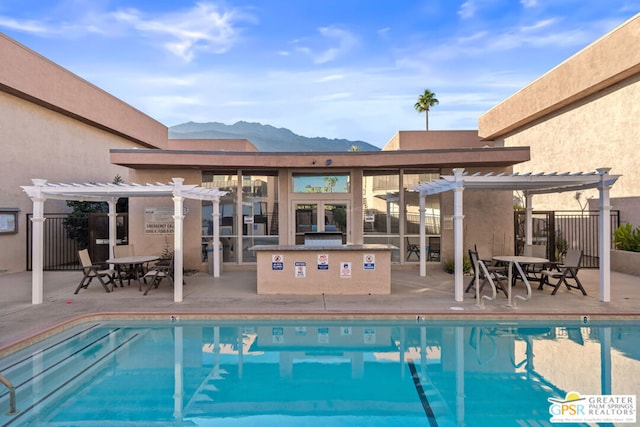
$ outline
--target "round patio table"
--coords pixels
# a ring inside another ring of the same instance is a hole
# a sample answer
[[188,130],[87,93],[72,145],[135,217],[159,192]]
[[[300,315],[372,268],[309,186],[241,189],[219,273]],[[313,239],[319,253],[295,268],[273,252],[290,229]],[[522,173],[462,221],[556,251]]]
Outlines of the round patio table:
[[[144,276],[144,264],[158,260],[159,256],[148,256],[142,255],[140,256],[131,256],[107,259],[105,263],[113,264],[116,266],[121,287],[123,287],[123,278],[132,279],[137,281],[139,285],[139,291],[142,287],[140,279]],[[122,274],[124,271],[125,275]]]

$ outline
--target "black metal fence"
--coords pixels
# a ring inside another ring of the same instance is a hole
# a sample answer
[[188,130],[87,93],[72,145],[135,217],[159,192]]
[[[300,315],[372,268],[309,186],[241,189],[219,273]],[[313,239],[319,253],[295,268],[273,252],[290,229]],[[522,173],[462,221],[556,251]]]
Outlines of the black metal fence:
[[[533,226],[532,244],[537,245],[542,245],[546,247],[547,258],[553,261],[559,260],[566,250],[572,248],[583,250],[582,267],[587,268],[599,268],[599,211],[534,211],[532,214]],[[525,219],[526,215],[525,211],[514,211],[514,232],[515,240],[514,245],[515,253],[519,255],[524,254],[524,248],[526,225]],[[619,210],[611,211],[610,221],[612,233],[619,225],[620,219]],[[613,249],[613,240],[608,244]]]
[[[108,215],[104,213],[94,213],[88,214],[84,217],[75,217],[73,222],[76,228],[80,228],[83,239],[74,239],[69,237],[65,223],[70,214],[62,213],[51,214],[47,213],[43,225],[43,270],[48,271],[81,270],[81,266],[78,257],[78,251],[87,248],[93,262],[98,264],[109,258],[109,244]],[[126,243],[128,234],[128,214],[119,212],[116,217],[116,226],[117,244]],[[27,214],[27,231],[26,235],[27,241],[26,266],[27,272],[32,270],[32,214]],[[83,240],[82,244],[77,240]]]
[[[68,216],[68,214],[45,214],[45,220],[43,224],[43,270],[48,271],[78,270],[81,269],[78,258],[78,251],[83,249],[78,242],[72,239],[68,238],[64,225],[64,221]],[[27,249],[26,258],[27,262],[26,269],[31,272],[32,266],[32,214],[27,214]]]

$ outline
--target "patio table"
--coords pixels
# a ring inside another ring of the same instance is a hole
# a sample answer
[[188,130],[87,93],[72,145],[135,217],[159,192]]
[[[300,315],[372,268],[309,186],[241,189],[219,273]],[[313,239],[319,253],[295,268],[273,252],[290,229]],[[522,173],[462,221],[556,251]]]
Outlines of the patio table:
[[142,287],[140,279],[144,276],[144,264],[158,260],[159,256],[150,256],[143,255],[139,256],[131,256],[107,259],[106,262],[115,266],[118,271],[118,275],[121,287],[123,287],[123,280],[124,278],[136,280],[139,285],[139,291]]
[[509,263],[508,274],[508,289],[507,293],[508,297],[507,307],[512,307],[512,296],[513,270],[514,264],[527,288],[528,295],[531,295],[531,287],[526,275],[522,269],[522,265],[533,264],[541,264],[548,263],[549,259],[527,256],[494,256],[492,259],[496,261]]

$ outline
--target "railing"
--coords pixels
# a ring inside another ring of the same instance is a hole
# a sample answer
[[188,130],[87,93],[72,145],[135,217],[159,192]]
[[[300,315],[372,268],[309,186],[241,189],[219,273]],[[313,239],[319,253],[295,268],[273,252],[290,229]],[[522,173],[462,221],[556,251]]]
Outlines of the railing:
[[0,383],[1,383],[8,388],[9,392],[9,401],[10,403],[9,412],[7,412],[7,415],[12,415],[17,413],[16,405],[15,388],[11,382],[5,377],[2,375],[0,375]]
[[[558,261],[567,249],[574,248],[582,249],[584,254],[582,268],[599,268],[599,211],[584,210],[586,211],[532,211],[533,231],[532,241],[534,245],[542,245],[546,247],[546,258],[552,261]],[[514,248],[516,256],[523,254],[525,243],[525,211],[514,211]],[[619,211],[612,209],[610,219],[612,233],[618,227],[620,220]],[[611,247],[614,242],[608,242]]]

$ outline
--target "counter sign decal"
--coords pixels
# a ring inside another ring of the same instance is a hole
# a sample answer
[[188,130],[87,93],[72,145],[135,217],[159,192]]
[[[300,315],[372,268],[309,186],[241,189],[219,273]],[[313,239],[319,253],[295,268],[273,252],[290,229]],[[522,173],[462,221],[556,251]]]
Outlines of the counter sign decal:
[[351,262],[341,262],[340,265],[340,277],[343,278],[351,278],[352,276],[352,269]]
[[327,254],[318,254],[317,257],[317,269],[320,270],[328,270],[329,268],[329,255]]
[[363,257],[363,266],[364,270],[375,270],[375,254],[364,254]]
[[295,278],[305,278],[306,276],[306,262],[301,262],[297,261],[299,262],[295,262]]
[[283,256],[279,254],[273,254],[272,257],[272,270],[283,270]]

